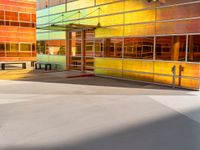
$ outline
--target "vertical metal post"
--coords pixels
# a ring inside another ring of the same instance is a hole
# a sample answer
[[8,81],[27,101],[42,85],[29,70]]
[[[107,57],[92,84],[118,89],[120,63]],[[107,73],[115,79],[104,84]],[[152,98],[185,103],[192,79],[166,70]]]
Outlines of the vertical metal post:
[[71,52],[70,53],[71,49],[71,45],[70,38],[71,40],[71,35],[69,31],[66,31],[66,70],[70,70],[70,66]]
[[154,34],[154,40],[153,53],[153,61],[157,60],[156,59],[156,36]]
[[81,32],[81,71],[84,72],[85,70],[85,32],[83,29]]
[[175,65],[173,66],[171,72],[172,70],[172,87],[175,88],[176,84],[176,66]]
[[186,44],[185,57],[185,62],[189,61],[188,60],[188,51],[189,51],[188,47],[189,41],[189,37],[187,33],[186,40]]

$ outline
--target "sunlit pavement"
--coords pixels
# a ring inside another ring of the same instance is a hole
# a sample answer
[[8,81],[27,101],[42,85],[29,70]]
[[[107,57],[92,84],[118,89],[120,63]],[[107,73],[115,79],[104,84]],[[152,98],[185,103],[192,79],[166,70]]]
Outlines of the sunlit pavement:
[[24,71],[20,71],[12,76],[13,71],[4,72],[4,77],[0,71],[0,104],[0,150],[200,150],[200,96],[199,92],[176,89],[148,84],[96,77],[72,78],[65,78],[66,72],[54,72],[50,73],[42,72],[36,72],[32,70]]

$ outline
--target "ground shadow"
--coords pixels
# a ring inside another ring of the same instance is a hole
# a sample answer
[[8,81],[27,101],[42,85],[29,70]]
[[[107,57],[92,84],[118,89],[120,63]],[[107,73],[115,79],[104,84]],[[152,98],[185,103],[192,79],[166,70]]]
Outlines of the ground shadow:
[[[36,145],[31,147],[27,146],[23,146],[7,147],[2,150],[200,150],[200,123],[196,122],[181,114],[176,115],[170,116],[165,118],[144,124],[137,127],[128,127],[128,128],[110,133],[109,132],[103,135],[94,137],[72,144],[58,143],[57,145],[49,146],[50,145],[38,146]],[[196,111],[199,113],[199,110],[195,110],[189,113],[193,113]]]
[[29,72],[28,75],[18,79],[20,81],[30,81],[35,82],[54,83],[72,84],[81,85],[101,86],[110,87],[115,87],[134,88],[148,89],[171,90],[185,92],[189,90],[177,88],[172,88],[172,86],[161,85],[150,83],[140,82],[142,81],[125,80],[113,78],[109,78],[97,76],[85,77],[66,78],[65,72],[67,75],[67,72],[66,71],[62,71],[58,72],[54,71],[50,72],[51,71],[33,70]]

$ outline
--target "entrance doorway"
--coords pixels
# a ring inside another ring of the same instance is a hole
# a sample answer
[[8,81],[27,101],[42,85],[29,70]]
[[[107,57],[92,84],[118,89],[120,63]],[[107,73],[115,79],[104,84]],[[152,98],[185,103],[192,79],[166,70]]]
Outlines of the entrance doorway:
[[69,65],[69,69],[72,70],[87,71],[93,71],[94,69],[94,64],[95,46],[94,48],[95,42],[95,35],[94,30],[84,30],[80,31],[70,31],[68,36],[69,40],[68,39],[69,47],[69,62],[68,60]]

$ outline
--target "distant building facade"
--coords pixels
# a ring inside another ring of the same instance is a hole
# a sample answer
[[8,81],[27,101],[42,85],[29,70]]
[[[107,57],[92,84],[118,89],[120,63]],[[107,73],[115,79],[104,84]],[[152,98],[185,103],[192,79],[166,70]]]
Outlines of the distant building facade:
[[53,0],[37,0],[37,49],[38,53],[37,57],[38,61],[46,61],[59,63],[62,69],[68,70],[91,71],[98,75],[150,82],[164,84],[193,89],[199,89],[200,81],[200,0],[158,0],[154,1],[148,0]]
[[34,0],[0,0],[0,61],[28,61],[35,60],[36,58],[36,28],[35,30],[36,22],[36,1]]

